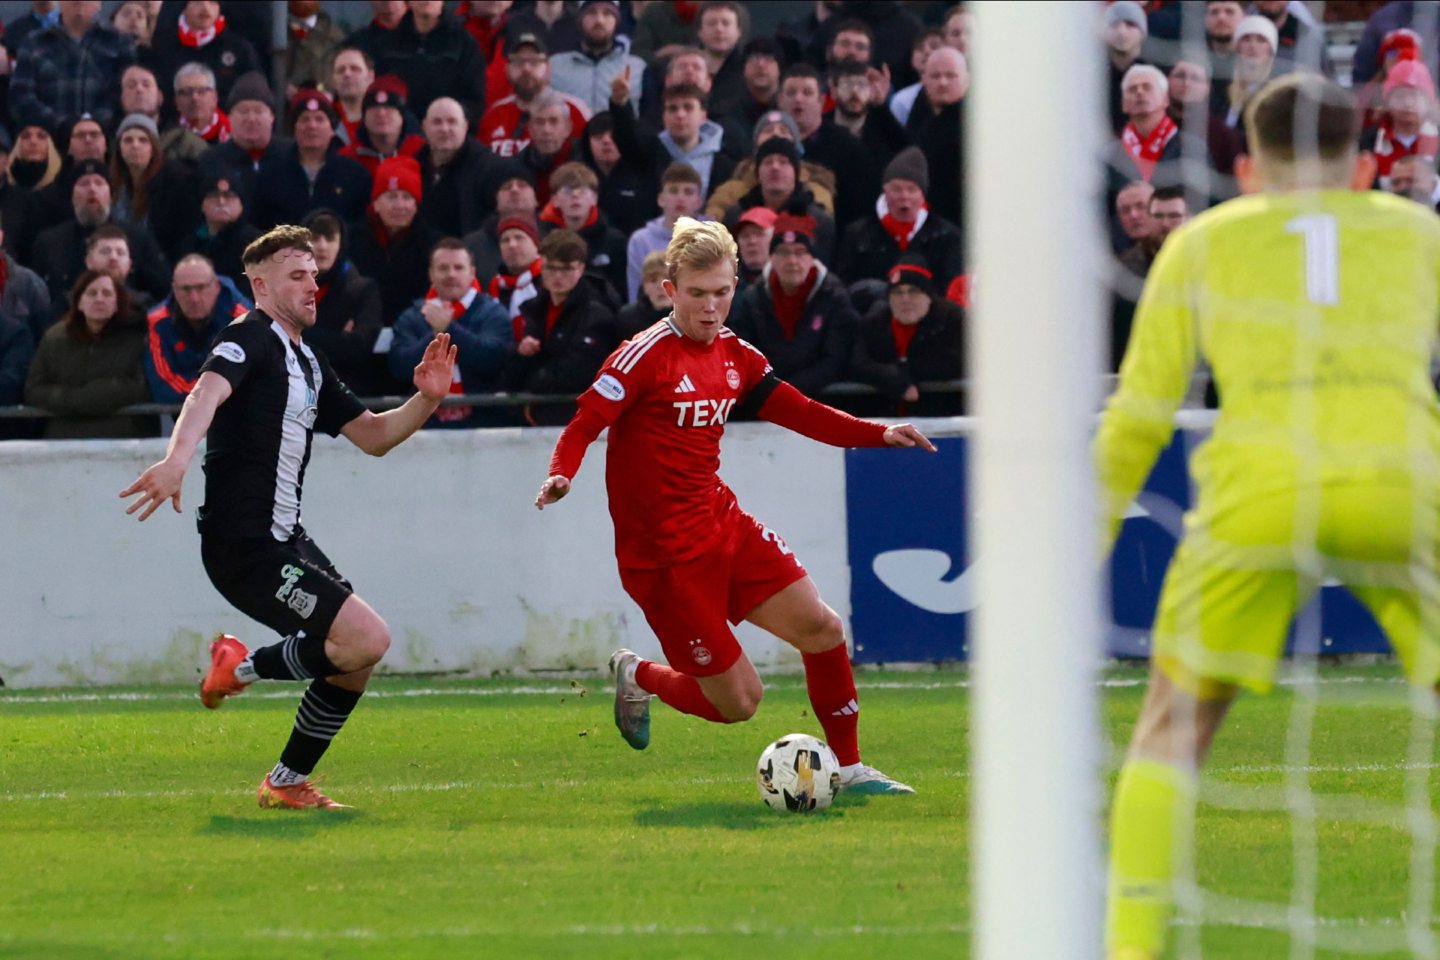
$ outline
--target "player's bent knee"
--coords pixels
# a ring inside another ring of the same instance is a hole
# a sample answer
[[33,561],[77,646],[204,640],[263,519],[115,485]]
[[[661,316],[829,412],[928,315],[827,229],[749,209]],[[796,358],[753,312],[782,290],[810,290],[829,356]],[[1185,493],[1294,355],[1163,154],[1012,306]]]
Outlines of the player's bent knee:
[[753,694],[746,694],[737,699],[722,705],[717,705],[717,708],[726,721],[732,723],[743,722],[752,718],[758,710],[759,704],[764,692]]
[[793,644],[803,653],[821,653],[844,644],[845,640],[843,623],[837,614],[827,606],[813,618]]

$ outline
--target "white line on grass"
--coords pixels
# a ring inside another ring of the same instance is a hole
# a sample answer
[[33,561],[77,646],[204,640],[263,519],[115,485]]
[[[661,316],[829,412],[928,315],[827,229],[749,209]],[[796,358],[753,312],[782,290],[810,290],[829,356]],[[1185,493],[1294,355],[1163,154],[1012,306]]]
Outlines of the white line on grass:
[[[89,693],[52,693],[31,695],[22,691],[0,692],[0,706],[53,703],[118,702],[176,702],[196,699],[196,694],[182,691],[147,692],[139,691],[100,691]],[[457,697],[554,696],[578,695],[580,688],[589,689],[582,680],[579,687],[565,686],[464,687],[418,688],[403,690],[372,690],[366,693],[367,699],[396,699],[452,696]],[[971,685],[969,678],[919,683],[909,682],[856,680],[857,690],[923,690],[968,689]],[[1324,686],[1363,684],[1391,685],[1404,683],[1403,678],[1379,678],[1364,676],[1332,676],[1303,681]],[[291,686],[287,689],[250,692],[245,696],[251,700],[269,700],[296,699],[299,695],[298,687]],[[1121,689],[1143,687],[1148,681],[1143,677],[1130,678],[1107,678],[1096,681],[1099,687]],[[606,694],[611,688],[596,678],[595,691]],[[1281,678],[1276,681],[1278,686],[1298,685],[1299,681]]]

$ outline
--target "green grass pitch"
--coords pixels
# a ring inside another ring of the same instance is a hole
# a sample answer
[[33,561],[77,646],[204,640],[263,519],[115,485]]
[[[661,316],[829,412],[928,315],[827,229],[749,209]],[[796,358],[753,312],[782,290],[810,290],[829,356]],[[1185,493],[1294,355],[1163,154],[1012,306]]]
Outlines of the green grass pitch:
[[[752,765],[766,742],[790,731],[819,733],[798,677],[773,677],[759,715],[749,723],[720,728],[655,706],[652,749],[632,752],[613,730],[606,681],[379,679],[322,766],[327,791],[358,809],[334,814],[259,810],[253,792],[287,735],[300,688],[267,683],[211,714],[186,689],[0,692],[0,958],[233,958],[299,953],[318,958],[609,957],[732,958],[761,950],[859,958],[969,955],[968,674],[956,671],[860,674],[864,742],[869,760],[918,787],[918,797],[842,798],[831,811],[808,817],[773,813],[756,796]],[[1320,820],[1317,906],[1322,936],[1403,942],[1410,851],[1401,808],[1410,722],[1402,685],[1383,667],[1326,669],[1309,781],[1317,793],[1350,797],[1320,811],[1394,813],[1395,824]],[[1270,698],[1243,698],[1216,747],[1199,821],[1200,882],[1227,897],[1231,923],[1179,928],[1200,937],[1207,957],[1256,958],[1288,955],[1288,938],[1251,900],[1283,905],[1291,897],[1292,819],[1278,804],[1287,775],[1284,738],[1292,697],[1284,689]],[[1108,741],[1122,743],[1139,707],[1141,672],[1122,669],[1102,692]]]

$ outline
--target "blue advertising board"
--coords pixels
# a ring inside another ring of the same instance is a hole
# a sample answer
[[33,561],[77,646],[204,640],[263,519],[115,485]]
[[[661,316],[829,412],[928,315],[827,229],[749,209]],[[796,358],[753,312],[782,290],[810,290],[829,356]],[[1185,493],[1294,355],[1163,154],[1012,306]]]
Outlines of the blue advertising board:
[[[969,550],[968,440],[961,438],[939,438],[937,457],[897,458],[883,450],[856,449],[845,452],[848,550],[851,577],[851,622],[857,663],[930,662],[969,658],[969,612],[975,607],[974,568]],[[1205,431],[1178,431],[1128,513],[1110,563],[1108,652],[1114,657],[1144,657],[1164,575],[1180,535],[1183,515],[1191,501],[1187,452],[1204,439]],[[1341,587],[1328,586],[1320,592],[1322,654],[1388,652],[1388,642],[1363,606]]]

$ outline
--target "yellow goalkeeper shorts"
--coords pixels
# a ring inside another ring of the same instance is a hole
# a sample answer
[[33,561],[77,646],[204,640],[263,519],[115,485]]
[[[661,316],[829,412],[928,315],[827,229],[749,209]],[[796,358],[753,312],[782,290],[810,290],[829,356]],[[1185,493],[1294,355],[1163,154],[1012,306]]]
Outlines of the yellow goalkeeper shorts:
[[1186,532],[1169,567],[1160,598],[1154,632],[1155,662],[1177,686],[1203,698],[1217,684],[1235,684],[1263,694],[1270,689],[1290,624],[1325,579],[1339,580],[1366,606],[1386,634],[1412,683],[1433,687],[1440,678],[1440,597],[1434,515],[1419,533],[1411,517],[1420,509],[1435,512],[1434,502],[1419,509],[1408,487],[1354,484],[1264,498],[1208,513],[1203,505],[1186,517]]

